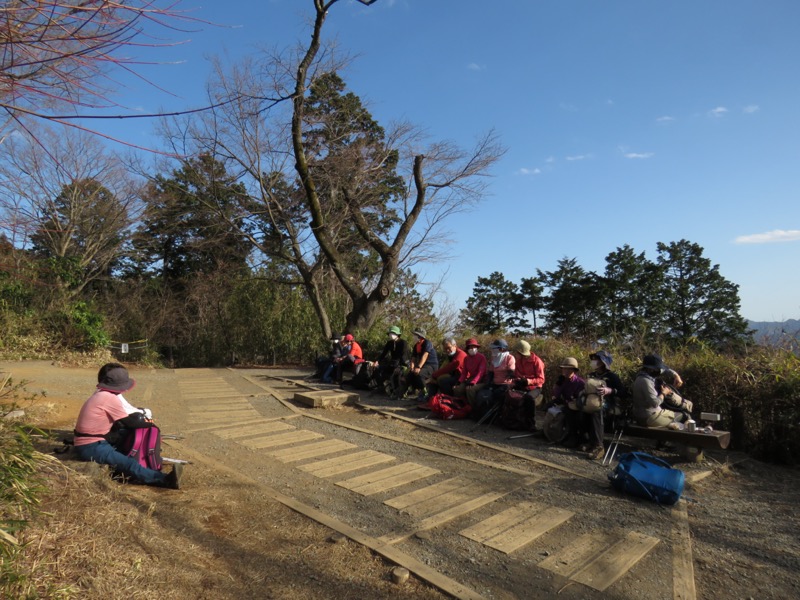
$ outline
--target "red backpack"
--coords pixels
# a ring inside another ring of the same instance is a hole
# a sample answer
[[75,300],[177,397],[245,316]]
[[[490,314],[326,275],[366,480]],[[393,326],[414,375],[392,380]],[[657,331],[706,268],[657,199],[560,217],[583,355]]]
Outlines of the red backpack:
[[444,420],[459,419],[465,419],[470,412],[472,407],[463,399],[455,397],[442,393],[438,393],[431,398],[429,402],[430,410],[438,417]]

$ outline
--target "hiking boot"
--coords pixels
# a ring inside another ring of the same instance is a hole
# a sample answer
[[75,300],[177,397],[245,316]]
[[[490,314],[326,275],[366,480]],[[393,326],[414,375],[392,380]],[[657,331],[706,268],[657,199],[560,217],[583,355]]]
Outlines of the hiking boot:
[[180,482],[182,475],[183,465],[179,463],[175,463],[173,467],[172,471],[167,475],[163,482],[163,487],[176,490],[180,489]]
[[605,454],[605,450],[602,446],[598,446],[593,448],[589,451],[589,456],[587,457],[591,460],[599,460],[603,458]]

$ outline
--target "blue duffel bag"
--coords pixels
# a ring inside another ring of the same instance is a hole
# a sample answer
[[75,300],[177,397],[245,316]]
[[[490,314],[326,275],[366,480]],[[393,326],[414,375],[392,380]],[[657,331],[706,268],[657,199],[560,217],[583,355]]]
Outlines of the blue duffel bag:
[[648,499],[663,505],[673,505],[679,500],[683,492],[685,480],[685,475],[681,470],[673,468],[665,461],[644,453],[633,452],[620,455],[618,465],[608,475],[611,485],[619,491]]

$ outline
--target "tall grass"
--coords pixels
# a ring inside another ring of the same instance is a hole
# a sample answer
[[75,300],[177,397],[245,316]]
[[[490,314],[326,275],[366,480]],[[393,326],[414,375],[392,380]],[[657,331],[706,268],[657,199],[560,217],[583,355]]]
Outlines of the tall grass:
[[[37,452],[34,448],[28,429],[4,418],[0,418],[0,597],[18,597],[17,592],[27,576],[17,569],[17,558],[23,550],[18,538],[21,531],[26,527],[30,513],[39,502],[40,495],[44,490],[39,472],[47,457]],[[14,383],[9,376],[0,376],[0,416],[4,416],[18,406],[17,402],[24,393],[24,382]]]

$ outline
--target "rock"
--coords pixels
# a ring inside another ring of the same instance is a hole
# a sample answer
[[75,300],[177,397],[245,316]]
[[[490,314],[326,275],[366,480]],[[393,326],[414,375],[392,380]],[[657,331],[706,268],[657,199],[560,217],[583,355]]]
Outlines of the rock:
[[14,410],[7,413],[2,418],[8,420],[23,418],[25,415],[25,411],[20,409],[18,410]]
[[341,544],[347,541],[347,536],[341,533],[336,532],[332,534],[327,541],[331,543]]
[[409,573],[408,569],[401,567],[397,567],[392,570],[391,575],[392,582],[399,585],[405,583],[409,578],[410,573]]
[[415,538],[422,540],[430,540],[432,539],[431,534],[427,531],[420,531],[415,534]]

